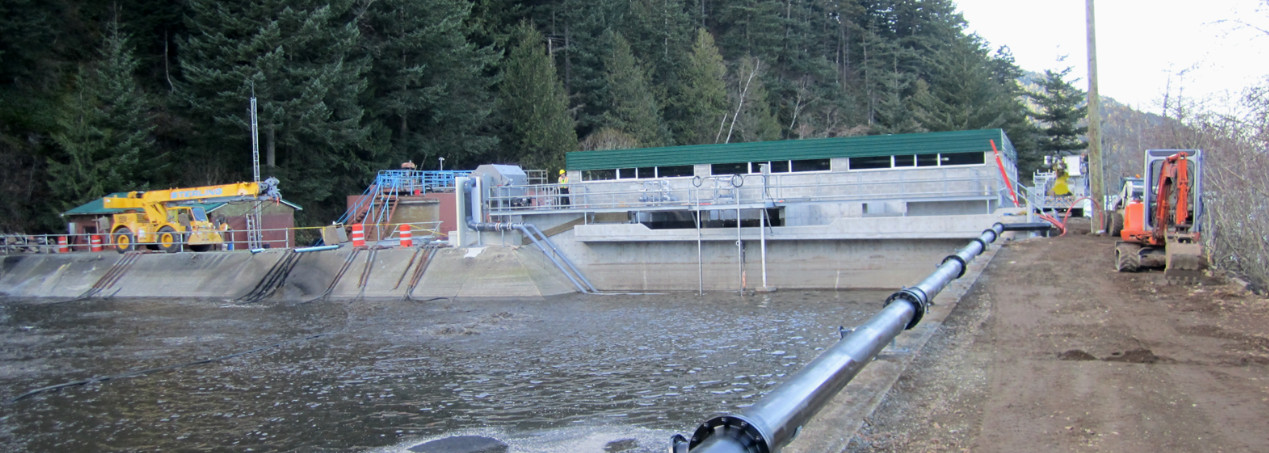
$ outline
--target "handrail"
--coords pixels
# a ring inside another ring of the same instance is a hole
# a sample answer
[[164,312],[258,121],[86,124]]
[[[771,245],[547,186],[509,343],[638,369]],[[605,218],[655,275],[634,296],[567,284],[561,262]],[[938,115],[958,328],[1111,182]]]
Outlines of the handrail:
[[[0,234],[0,254],[33,253],[58,253],[60,238],[67,238],[66,248],[73,253],[91,251],[91,240],[93,236],[99,236],[103,251],[114,251],[114,246],[110,233],[78,233],[76,234]],[[398,240],[401,225],[411,225],[412,238],[422,244],[429,237],[443,236],[443,232],[439,231],[441,221],[429,221],[427,222],[385,223],[379,225],[385,228],[391,228],[390,232],[382,237],[379,241],[391,241]],[[319,229],[326,227],[292,227],[290,228],[273,228],[260,230],[265,238],[262,242],[267,248],[278,249],[288,248],[298,230]],[[246,239],[238,240],[229,236],[224,243],[242,243],[245,247]],[[246,230],[227,230],[232,234],[241,233],[245,234]],[[137,245],[150,245],[156,242],[133,242]]]
[[996,180],[984,177],[928,178],[905,179],[901,184],[880,185],[870,181],[841,181],[825,175],[766,176],[767,184],[763,184],[764,175],[724,175],[707,178],[685,177],[662,179],[663,184],[649,185],[647,180],[634,179],[613,181],[492,187],[487,202],[490,207],[490,215],[514,215],[566,211],[588,211],[610,209],[625,209],[629,210],[679,208],[700,208],[724,202],[730,205],[756,203],[783,202],[854,201],[969,199],[996,199],[1002,197]]

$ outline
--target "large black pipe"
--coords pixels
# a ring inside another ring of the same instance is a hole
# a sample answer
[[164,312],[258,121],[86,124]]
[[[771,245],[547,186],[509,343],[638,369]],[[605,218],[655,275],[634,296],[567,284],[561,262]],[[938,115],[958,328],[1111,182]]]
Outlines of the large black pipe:
[[768,453],[777,451],[791,441],[805,423],[815,414],[896,336],[904,330],[915,327],[927,310],[931,301],[947,284],[963,275],[969,262],[980,254],[1008,228],[1003,224],[997,223],[956,253],[945,258],[935,271],[915,286],[901,289],[890,296],[881,311],[824,352],[796,374],[739,414],[714,417],[701,424],[689,439],[676,434],[672,447],[674,452],[732,453]]

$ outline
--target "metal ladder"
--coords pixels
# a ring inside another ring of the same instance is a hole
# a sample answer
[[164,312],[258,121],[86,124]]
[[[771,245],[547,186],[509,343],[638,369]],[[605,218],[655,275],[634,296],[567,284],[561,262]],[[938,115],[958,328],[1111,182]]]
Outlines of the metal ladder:
[[246,216],[246,221],[248,237],[248,249],[253,250],[263,248],[262,233],[260,229],[261,213],[260,202],[256,202],[252,212]]

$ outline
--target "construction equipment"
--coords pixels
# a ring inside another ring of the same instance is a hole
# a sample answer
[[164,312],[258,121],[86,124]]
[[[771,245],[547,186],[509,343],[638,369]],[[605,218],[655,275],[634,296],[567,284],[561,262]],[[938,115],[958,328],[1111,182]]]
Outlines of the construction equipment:
[[128,192],[124,197],[103,197],[103,207],[114,209],[125,209],[129,211],[114,214],[111,234],[112,242],[120,253],[135,249],[139,245],[144,245],[151,249],[174,253],[180,251],[187,244],[192,251],[209,251],[224,242],[221,232],[228,228],[225,224],[218,225],[208,220],[205,210],[193,204],[246,200],[280,199],[276,178],[269,178],[260,183],[244,182],[230,184],[161,190]]
[[1164,267],[1166,279],[1174,283],[1196,282],[1205,263],[1200,242],[1200,229],[1202,210],[1202,152],[1198,150],[1147,150],[1145,154],[1143,190],[1140,198],[1124,203],[1122,212],[1124,224],[1115,248],[1115,266],[1119,272],[1134,272],[1142,269]]
[[1141,200],[1145,190],[1142,178],[1139,176],[1134,177],[1121,177],[1120,190],[1117,194],[1108,195],[1105,202],[1104,229],[1110,236],[1119,236],[1123,230],[1124,224],[1123,210],[1126,204],[1134,200]]

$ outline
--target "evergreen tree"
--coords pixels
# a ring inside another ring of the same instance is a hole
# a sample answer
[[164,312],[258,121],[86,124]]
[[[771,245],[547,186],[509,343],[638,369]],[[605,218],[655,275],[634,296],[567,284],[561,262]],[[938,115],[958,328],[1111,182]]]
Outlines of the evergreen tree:
[[675,113],[672,119],[677,144],[709,144],[721,141],[720,130],[728,113],[727,109],[726,66],[714,42],[713,36],[702,27],[698,32],[687,63],[683,68],[678,89],[672,99],[671,108]]
[[622,35],[628,40],[633,53],[650,66],[651,73],[650,82],[657,86],[669,86],[677,83],[677,76],[680,68],[685,64],[686,56],[690,51],[694,37],[691,20],[687,11],[688,5],[682,0],[631,0],[629,4],[629,12],[621,31]]
[[1031,95],[1031,99],[1038,105],[1039,111],[1032,114],[1035,120],[1039,122],[1042,133],[1038,147],[1045,155],[1049,155],[1086,149],[1087,143],[1082,136],[1086,133],[1087,127],[1079,125],[1087,116],[1086,94],[1065,79],[1071,71],[1069,67],[1061,71],[1046,70],[1044,76],[1040,81],[1040,91]]
[[135,75],[137,62],[128,43],[128,36],[120,31],[117,20],[109,22],[98,60],[91,65],[83,65],[75,78],[75,90],[65,103],[57,119],[60,129],[51,135],[59,150],[49,160],[49,187],[64,210],[114,191],[145,190],[158,176],[165,163],[152,154],[153,141],[149,99],[139,88]]
[[493,102],[491,94],[494,78],[486,74],[498,59],[492,47],[478,47],[467,39],[475,31],[468,23],[471,4],[461,0],[440,0],[425,3],[407,0],[382,0],[370,5],[360,21],[364,47],[374,60],[369,74],[370,92],[368,110],[376,121],[388,129],[390,149],[385,159],[389,164],[411,159],[426,163],[436,161],[435,157],[445,157],[454,166],[477,163],[477,157],[491,151],[498,139],[489,132]]
[[500,84],[500,106],[503,121],[509,125],[508,135],[504,141],[512,151],[502,158],[520,162],[526,168],[558,168],[562,166],[565,152],[577,150],[578,144],[573,120],[568,111],[568,104],[564,89],[544,45],[544,36],[527,23],[522,23],[516,30],[518,38],[504,61],[502,78]]
[[660,119],[660,109],[654,91],[648,81],[647,71],[640,62],[631,52],[630,46],[619,33],[613,36],[614,41],[612,53],[606,64],[606,79],[609,95],[609,109],[604,115],[607,125],[634,137],[638,144],[645,147],[661,146],[665,144],[665,132]]
[[[282,181],[284,193],[301,204],[320,206],[321,210],[307,209],[302,213],[306,220],[323,223],[342,209],[342,194],[360,190],[371,173],[375,156],[369,127],[363,124],[361,97],[366,89],[367,59],[356,53],[360,35],[351,10],[352,0],[318,1],[268,0],[233,4],[212,0],[191,0],[187,25],[191,35],[183,41],[181,68],[186,81],[181,90],[196,123],[208,131],[201,138],[203,157],[186,179],[221,179],[220,173],[250,175],[249,120],[244,112],[253,93],[258,99],[258,120],[264,173],[276,175]],[[210,164],[219,161],[219,170]]]

